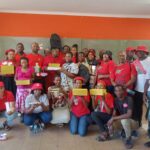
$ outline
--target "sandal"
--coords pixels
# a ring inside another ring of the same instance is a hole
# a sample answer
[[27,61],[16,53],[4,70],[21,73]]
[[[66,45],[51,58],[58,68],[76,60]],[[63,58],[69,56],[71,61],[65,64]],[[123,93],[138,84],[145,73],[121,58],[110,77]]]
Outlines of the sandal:
[[96,139],[96,140],[100,142],[100,141],[103,142],[109,139],[109,134],[106,132],[104,132],[100,134]]

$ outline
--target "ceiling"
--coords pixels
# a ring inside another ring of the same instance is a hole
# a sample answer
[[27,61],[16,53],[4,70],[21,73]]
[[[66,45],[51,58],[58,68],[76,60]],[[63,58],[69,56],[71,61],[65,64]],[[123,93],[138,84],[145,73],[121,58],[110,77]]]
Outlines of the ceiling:
[[54,14],[65,15],[94,16],[100,16],[117,17],[138,18],[150,18],[150,0],[0,0],[0,12],[4,12],[23,13],[44,14]]

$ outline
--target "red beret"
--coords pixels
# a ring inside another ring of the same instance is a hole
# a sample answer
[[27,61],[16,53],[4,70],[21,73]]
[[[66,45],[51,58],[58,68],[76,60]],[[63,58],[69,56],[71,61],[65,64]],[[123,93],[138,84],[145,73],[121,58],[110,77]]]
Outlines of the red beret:
[[106,87],[106,83],[102,80],[98,80],[97,85],[99,83],[103,85],[105,87]]
[[40,90],[43,90],[43,87],[41,83],[34,83],[32,86],[31,90],[38,90],[36,89]]
[[14,52],[15,54],[15,50],[13,49],[9,49],[5,51],[5,55],[6,55],[10,52]]
[[127,47],[126,50],[126,52],[132,51],[136,51],[136,48],[132,47]]
[[83,77],[79,76],[78,76],[74,78],[74,81],[79,80],[81,80],[83,83],[85,80]]
[[146,46],[142,45],[141,45],[137,47],[136,51],[142,51],[148,53],[149,53],[148,48]]

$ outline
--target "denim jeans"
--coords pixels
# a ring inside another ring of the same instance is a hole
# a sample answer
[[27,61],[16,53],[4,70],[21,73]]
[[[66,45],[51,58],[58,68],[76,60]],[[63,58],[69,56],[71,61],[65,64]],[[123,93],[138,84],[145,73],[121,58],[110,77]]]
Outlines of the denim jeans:
[[[11,126],[13,125],[13,121],[16,117],[17,119],[17,112],[12,113],[14,114],[8,115],[6,111],[2,111],[4,112],[0,112],[0,118],[5,118],[6,120],[8,125]],[[0,122],[0,128],[3,128],[3,124],[4,123]]]
[[88,122],[89,116],[90,115],[85,115],[80,117],[76,117],[73,113],[71,113],[70,126],[70,132],[73,134],[79,134],[81,136],[85,136],[87,133],[88,128],[89,124]]
[[46,112],[36,113],[28,114],[24,114],[24,124],[28,126],[33,125],[36,119],[37,120],[38,119],[44,123],[49,123],[52,119],[52,113],[48,111]]

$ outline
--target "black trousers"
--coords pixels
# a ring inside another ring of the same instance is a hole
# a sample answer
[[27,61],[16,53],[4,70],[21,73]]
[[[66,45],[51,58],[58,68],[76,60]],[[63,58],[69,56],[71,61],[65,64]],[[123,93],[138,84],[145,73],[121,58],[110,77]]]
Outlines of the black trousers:
[[139,126],[141,127],[142,123],[143,107],[143,93],[141,92],[135,91],[135,95],[133,97],[133,119],[139,122]]
[[105,126],[110,119],[111,117],[112,116],[106,113],[100,112],[92,112],[91,115],[92,119],[98,126],[101,132],[103,132],[107,130]]

